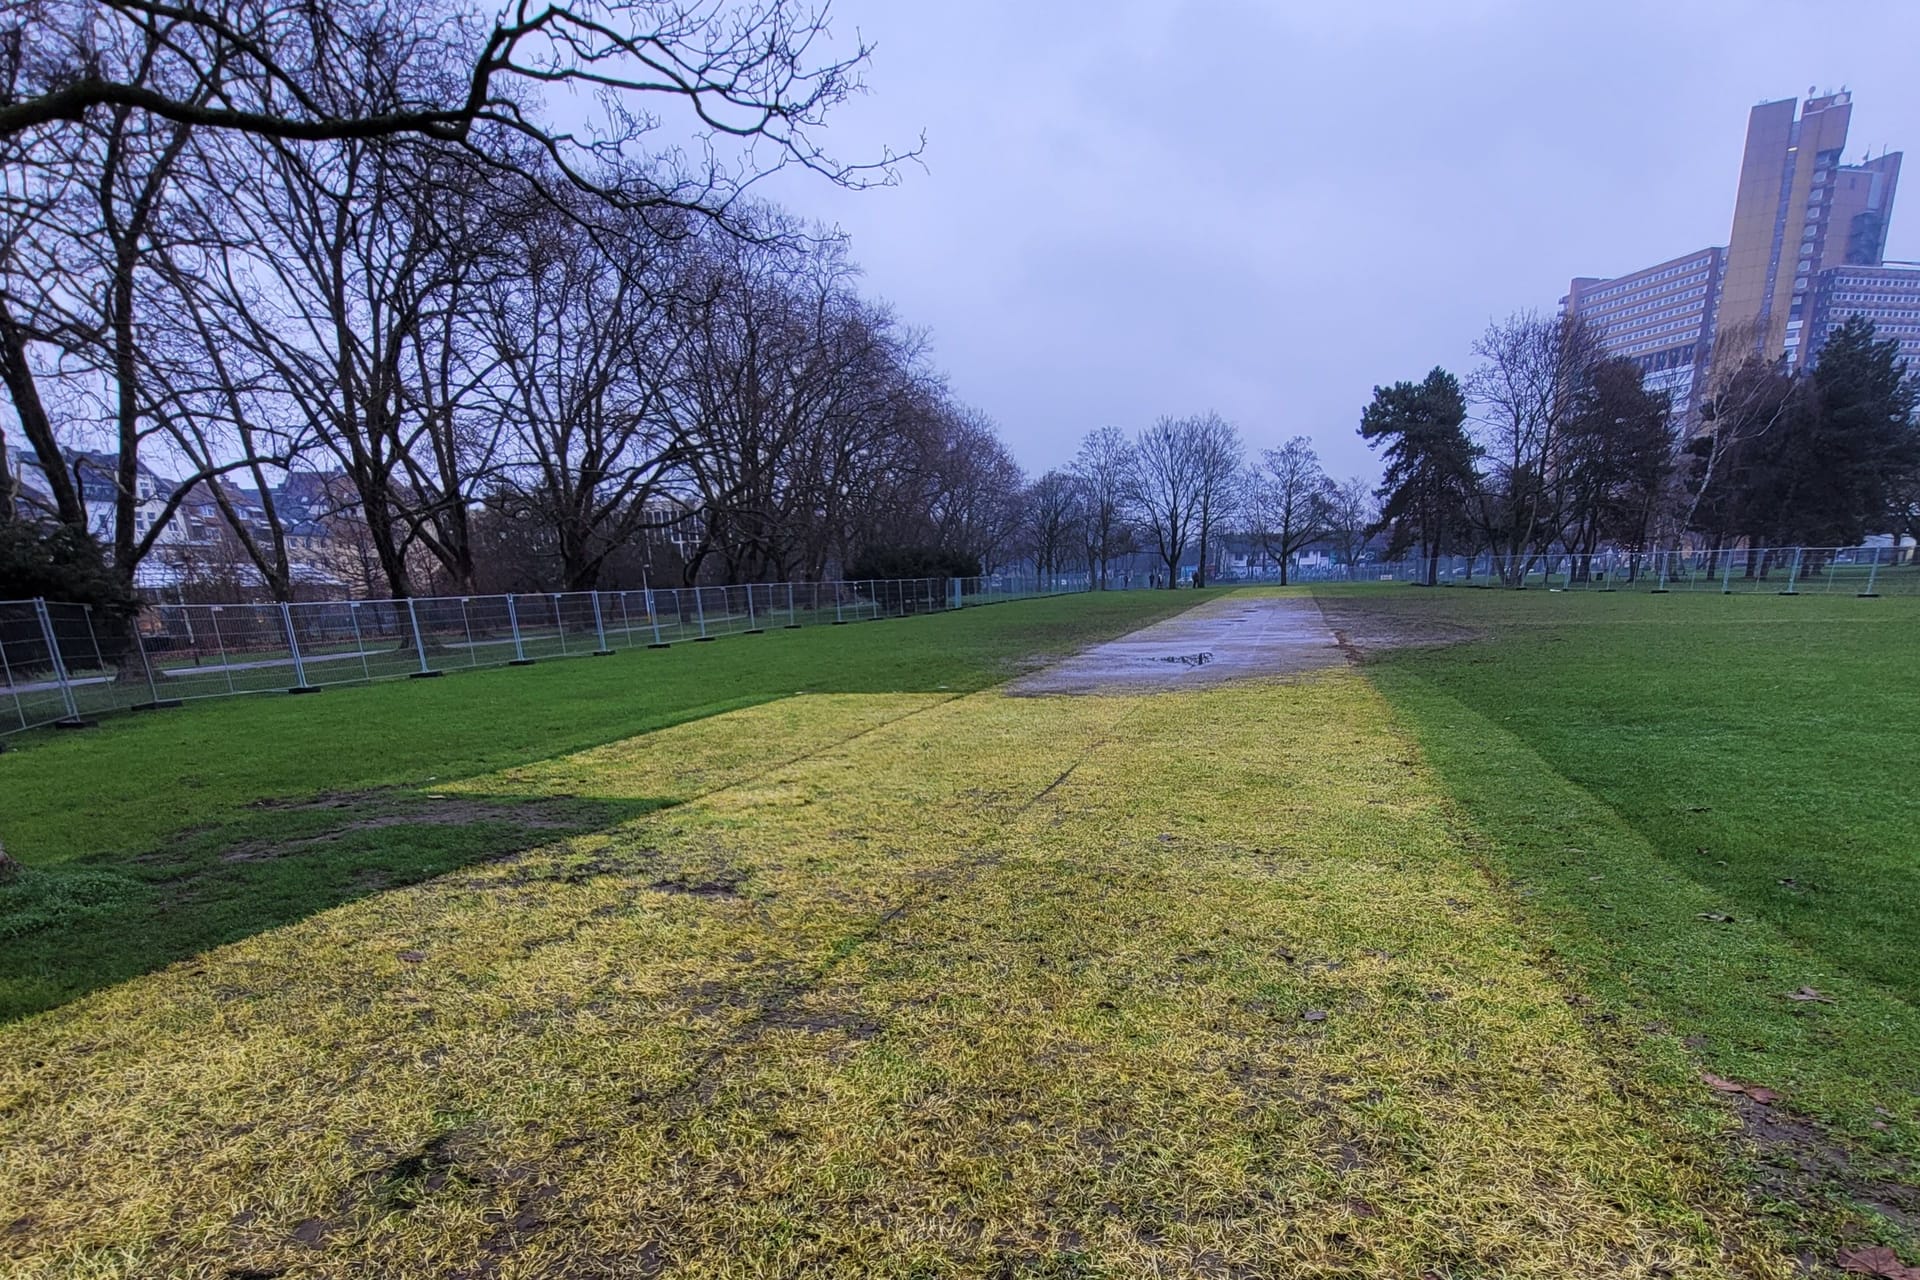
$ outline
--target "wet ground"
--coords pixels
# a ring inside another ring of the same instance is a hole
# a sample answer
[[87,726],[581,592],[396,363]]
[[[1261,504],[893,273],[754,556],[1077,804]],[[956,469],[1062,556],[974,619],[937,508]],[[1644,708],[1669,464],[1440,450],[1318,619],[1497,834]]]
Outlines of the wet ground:
[[1107,643],[1100,644],[1012,683],[1007,691],[1018,696],[1188,689],[1253,678],[1292,674],[1342,665],[1348,660],[1317,604],[1310,598],[1235,596],[1213,601]]

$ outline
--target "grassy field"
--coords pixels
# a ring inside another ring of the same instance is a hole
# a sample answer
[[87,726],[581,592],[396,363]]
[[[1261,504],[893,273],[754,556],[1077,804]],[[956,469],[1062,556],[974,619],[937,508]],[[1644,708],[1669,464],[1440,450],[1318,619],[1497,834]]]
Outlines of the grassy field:
[[1690,1133],[1712,1130],[1719,1113],[1650,1092],[1621,1071],[1610,1036],[1586,1026],[1447,824],[1442,798],[1365,681],[1343,671],[1311,680],[1154,698],[811,694],[467,782],[447,794],[498,799],[556,790],[609,804],[700,785],[703,797],[590,835],[346,905],[0,1031],[0,1246],[25,1274],[289,1274],[346,1269],[392,1274],[976,1274],[1719,1275],[1745,1258],[1732,1206]]
[[[0,1021],[58,1004],[78,994],[354,898],[569,834],[599,830],[695,793],[683,787],[608,801],[561,793],[480,805],[434,798],[445,783],[786,697],[799,692],[967,691],[1193,604],[1188,596],[1135,592],[965,610],[957,614],[796,631],[531,667],[462,673],[443,680],[331,689],[318,696],[245,698],[108,721],[83,734],[44,733],[0,755],[0,840],[29,873],[0,891]],[[777,759],[783,735],[759,747]],[[261,856],[292,847],[299,857]]]
[[1920,1219],[1920,950],[1920,682],[1913,679],[1920,600],[1518,593],[1495,590],[1321,590],[1328,616],[1371,650],[1366,667],[1456,801],[1467,835],[1524,904],[1528,923],[1616,1014],[1667,1039],[1719,1077],[1781,1092],[1783,1103],[1764,1109],[1735,1094],[1761,1147],[1760,1185],[1807,1231],[1865,1230],[1913,1243]]
[[[0,959],[43,966],[0,1031],[0,1271],[28,1276],[621,1275],[1791,1276],[1877,1239],[1909,1248],[1919,1048],[1913,1004],[1914,791],[1899,781],[1920,709],[1905,670],[1920,602],[1429,591],[1404,587],[1320,594],[1360,666],[1180,693],[1009,698],[990,686],[1015,668],[1196,602],[1189,593],[1066,600],[265,703],[200,708],[37,743],[0,758],[4,837],[29,860]],[[1770,1104],[1703,1084],[1701,1071],[1785,1096]],[[86,892],[88,877],[119,877],[144,906]],[[156,949],[140,935],[193,921]]]

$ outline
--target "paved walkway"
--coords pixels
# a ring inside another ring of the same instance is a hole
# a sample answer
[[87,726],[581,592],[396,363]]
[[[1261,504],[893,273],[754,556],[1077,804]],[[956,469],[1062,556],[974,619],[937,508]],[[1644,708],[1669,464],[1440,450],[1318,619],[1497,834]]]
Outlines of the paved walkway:
[[1095,646],[1010,684],[1008,692],[1022,696],[1187,689],[1264,676],[1283,675],[1342,665],[1346,660],[1315,601],[1305,597],[1234,596],[1215,600],[1112,641]]

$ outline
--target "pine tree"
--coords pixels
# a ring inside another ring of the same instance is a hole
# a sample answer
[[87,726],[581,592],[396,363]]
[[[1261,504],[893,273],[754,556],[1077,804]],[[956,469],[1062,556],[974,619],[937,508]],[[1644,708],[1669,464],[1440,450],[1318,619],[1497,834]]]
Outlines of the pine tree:
[[1400,382],[1388,387],[1375,387],[1374,398],[1363,412],[1359,433],[1374,448],[1384,442],[1385,478],[1376,495],[1382,500],[1378,528],[1391,528],[1390,558],[1417,542],[1426,565],[1425,584],[1434,585],[1438,578],[1437,566],[1449,533],[1465,522],[1465,504],[1473,482],[1475,451],[1464,430],[1466,404],[1458,379],[1438,366],[1419,383]]

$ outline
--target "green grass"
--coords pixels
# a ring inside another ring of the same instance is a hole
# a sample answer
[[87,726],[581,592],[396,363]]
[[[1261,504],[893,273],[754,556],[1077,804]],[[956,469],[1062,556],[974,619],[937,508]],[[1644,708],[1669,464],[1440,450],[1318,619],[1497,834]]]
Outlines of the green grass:
[[[1206,594],[1130,592],[1030,601],[923,617],[789,631],[582,660],[454,674],[445,679],[335,688],[315,696],[223,700],[104,721],[94,730],[18,739],[0,758],[0,839],[27,872],[0,890],[0,1019],[18,1017],[210,947],[290,922],[318,909],[567,834],[600,829],[694,793],[685,787],[518,814],[505,805],[467,822],[435,817],[430,794],[460,780],[805,692],[970,691],[1005,678],[1010,672],[1191,606]],[[245,849],[268,843],[297,845],[299,857],[246,857]],[[298,801],[337,795],[329,807],[301,807]]]
[[[1911,785],[1920,695],[1911,671],[1920,600],[1389,588],[1314,593],[1367,659],[1363,669],[1156,697],[1002,698],[987,688],[1016,669],[1196,603],[1193,593],[1084,597],[279,699],[210,704],[27,742],[0,758],[0,834],[29,869],[0,899],[0,1254],[33,1275],[295,1272],[355,1259],[384,1269],[569,1274],[640,1262],[673,1274],[1781,1275],[1868,1237],[1913,1253],[1920,1210],[1920,788]],[[1738,1112],[1759,1144],[1742,1199],[1729,1175],[1737,1113],[1701,1070],[1785,1095]]]
[[1701,1088],[1649,1089],[1551,971],[1449,824],[1447,802],[1383,699],[1351,670],[1157,695],[848,694],[795,697],[468,781],[448,793],[469,802],[546,794],[608,800],[704,787],[699,798],[513,857],[361,899],[0,1029],[0,1268],[22,1277],[319,1274],[558,1276],[928,1276],[1771,1277],[1786,1274],[1764,1233],[1749,1233],[1711,1152],[1726,1119]]
[[[1920,1207],[1909,1163],[1920,1151],[1920,924],[1920,682],[1913,679],[1920,600],[1427,590],[1404,588],[1318,592],[1333,621],[1355,631],[1467,642],[1371,651],[1367,672],[1415,733],[1495,871],[1512,881],[1553,953],[1593,981],[1623,1015],[1681,1040],[1712,1073],[1782,1091],[1792,1114],[1815,1119],[1848,1144],[1859,1179],[1889,1178],[1897,1214]],[[1833,1003],[1787,998],[1806,986]]]

